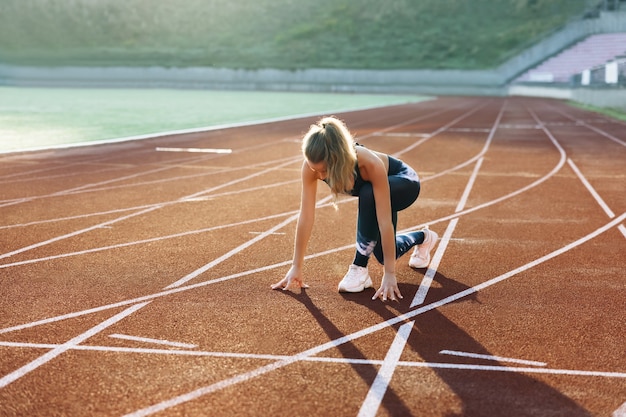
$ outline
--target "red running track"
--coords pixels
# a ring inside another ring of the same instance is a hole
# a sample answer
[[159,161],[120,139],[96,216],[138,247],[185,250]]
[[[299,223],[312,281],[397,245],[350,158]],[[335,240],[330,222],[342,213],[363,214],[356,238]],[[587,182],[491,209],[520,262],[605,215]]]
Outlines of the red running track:
[[[306,266],[308,290],[288,292],[269,290],[289,270],[299,199],[300,138],[315,119],[303,119],[116,144],[0,156],[0,416],[218,415],[223,416],[357,415],[362,416],[626,416],[626,227],[626,126],[620,122],[555,101],[537,99],[449,97],[413,104],[339,114],[365,146],[396,155],[417,169],[422,179],[422,192],[416,204],[400,213],[399,229],[413,229],[428,225],[441,236],[429,270],[411,270],[407,257],[398,260],[397,272],[404,299],[400,302],[371,301],[374,288],[358,294],[337,294],[336,286],[352,260],[356,213],[355,199],[341,199],[337,211],[327,204],[319,206]],[[232,149],[232,153],[172,152],[161,148]],[[377,286],[383,269],[372,261],[370,271]],[[320,202],[329,194],[320,183]]]

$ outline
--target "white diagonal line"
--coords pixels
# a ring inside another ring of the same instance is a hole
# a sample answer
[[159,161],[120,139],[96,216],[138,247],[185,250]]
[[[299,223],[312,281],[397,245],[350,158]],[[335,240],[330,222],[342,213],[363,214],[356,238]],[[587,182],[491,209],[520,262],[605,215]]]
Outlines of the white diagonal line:
[[362,405],[358,414],[359,417],[374,417],[376,414],[400,359],[402,353],[412,329],[414,320],[401,326],[398,331],[387,353],[380,369]]

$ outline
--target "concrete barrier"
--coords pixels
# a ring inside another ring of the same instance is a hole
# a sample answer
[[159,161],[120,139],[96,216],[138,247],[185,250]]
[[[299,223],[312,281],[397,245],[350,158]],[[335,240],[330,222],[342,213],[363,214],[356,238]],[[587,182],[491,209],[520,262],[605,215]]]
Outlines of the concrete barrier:
[[272,69],[248,70],[220,68],[107,67],[27,67],[0,65],[0,79],[3,85],[20,86],[116,87],[155,87],[298,91],[325,92],[380,93],[460,94],[475,95],[503,95],[506,81],[496,71],[416,70],[356,70],[310,69],[292,71]]
[[573,88],[565,86],[533,85],[511,85],[508,90],[508,95],[513,96],[520,96],[541,97],[575,101],[580,103],[603,108],[616,108],[626,111],[626,88],[622,87],[609,87],[605,88],[597,87],[577,87]]

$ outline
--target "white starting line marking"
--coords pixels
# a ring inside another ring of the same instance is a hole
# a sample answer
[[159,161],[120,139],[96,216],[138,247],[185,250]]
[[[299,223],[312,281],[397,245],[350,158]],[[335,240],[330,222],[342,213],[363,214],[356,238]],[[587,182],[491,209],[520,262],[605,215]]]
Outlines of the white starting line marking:
[[510,358],[503,357],[490,355],[478,354],[456,351],[447,350],[443,350],[439,352],[441,354],[472,358],[490,360],[502,362],[508,362],[522,364],[532,366],[537,366],[542,367],[547,366],[547,363],[541,362]]
[[203,196],[205,197],[200,197],[184,198],[179,201],[183,202],[199,202],[208,201],[214,198],[213,196]]
[[[524,367],[514,367],[498,365],[485,365],[432,362],[397,361],[397,367],[445,369],[496,372],[556,375],[626,379],[626,372],[612,371],[601,371],[534,367],[530,368]],[[283,355],[226,352],[187,350],[178,350],[147,348],[134,348],[110,346],[82,345],[71,345],[68,350],[72,350],[88,352],[109,352],[137,354],[135,353],[158,355],[200,357],[235,358],[242,359],[255,359],[281,361],[293,359],[293,356]],[[311,362],[343,364],[351,364],[385,366],[385,360],[363,359],[344,358],[317,356],[313,357],[305,356],[298,359],[302,361]],[[7,347],[35,349],[54,349],[64,345],[54,344],[28,343],[0,341],[0,346]],[[626,410],[626,404],[622,406]],[[397,343],[402,342],[398,339]]]
[[502,124],[498,127],[500,128],[517,129],[541,129],[541,126],[538,124]]
[[209,153],[224,154],[228,154],[232,153],[232,149],[228,149],[206,148],[174,148],[162,147],[158,147],[154,150],[164,152],[177,152],[200,153]]
[[119,339],[155,344],[164,345],[186,349],[193,349],[197,348],[197,345],[189,344],[185,343],[173,342],[165,340],[140,337],[133,336],[120,334],[112,334],[108,337]]
[[488,133],[493,129],[487,128],[451,128],[447,131],[453,132],[457,132],[484,133]]
[[[284,235],[287,233],[283,232],[274,232],[269,234],[273,235]],[[256,232],[252,231],[248,233],[250,234],[254,234],[258,235],[263,233],[265,232]]]
[[377,132],[372,135],[375,136],[380,136],[401,137],[427,137],[431,136],[430,134],[420,133],[404,133],[398,132],[394,133],[388,132]]

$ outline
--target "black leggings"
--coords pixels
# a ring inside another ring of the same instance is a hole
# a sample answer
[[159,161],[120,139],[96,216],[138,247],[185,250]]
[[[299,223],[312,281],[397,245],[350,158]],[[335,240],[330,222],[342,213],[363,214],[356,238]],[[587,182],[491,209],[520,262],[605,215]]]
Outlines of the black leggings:
[[[358,211],[356,251],[354,264],[366,267],[369,256],[373,253],[378,261],[382,264],[384,259],[381,245],[379,244],[380,234],[376,211],[372,183],[365,182],[358,192],[359,204]],[[389,182],[391,199],[392,221],[395,233],[397,225],[397,212],[407,208],[416,200],[420,191],[420,181],[414,170],[399,160],[391,158],[388,178]],[[396,258],[400,257],[416,244],[422,243],[424,238],[422,231],[401,235],[396,235]]]

